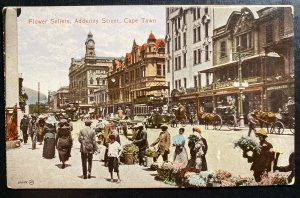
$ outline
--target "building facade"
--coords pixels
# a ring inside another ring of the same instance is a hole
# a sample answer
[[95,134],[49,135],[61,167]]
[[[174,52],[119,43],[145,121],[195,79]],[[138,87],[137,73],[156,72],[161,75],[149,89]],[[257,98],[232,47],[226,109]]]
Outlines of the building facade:
[[[53,98],[53,110],[54,112],[62,110],[66,108],[70,101],[69,98],[69,86],[62,86],[64,87],[60,87],[55,93],[54,91]],[[50,109],[50,106],[49,107]]]
[[156,100],[162,102],[165,95],[166,86],[165,75],[165,43],[164,39],[156,39],[153,33],[151,32],[146,43],[139,45],[134,41],[133,42],[131,53],[127,53],[124,59],[115,59],[112,66],[109,71],[108,82],[110,112],[116,112],[116,108],[119,107],[125,108],[125,106],[130,106],[134,110],[135,106],[141,105],[154,104]]
[[[226,24],[214,30],[213,41],[213,68],[202,71],[203,73],[212,73],[214,77],[212,86],[200,95],[213,107],[209,110],[215,110],[217,106],[228,105],[234,103],[238,111],[246,114],[254,109],[260,109],[274,112],[278,112],[287,101],[288,97],[294,97],[294,87],[293,34],[293,16],[291,7],[267,7],[254,12],[250,9],[245,7],[238,11],[234,11],[228,19]],[[203,111],[208,111],[204,107]],[[238,104],[241,101],[242,106]],[[240,69],[241,75],[238,74]]]
[[[212,83],[212,73],[200,73],[199,71],[207,69],[212,67],[212,46],[213,24],[212,25],[213,9],[206,7],[170,7],[166,9],[166,67],[167,65],[166,78],[167,84],[170,88],[169,93],[172,97],[173,101],[179,100],[185,103],[189,103],[195,107],[199,106],[198,101],[198,97],[200,89],[209,85]],[[179,90],[180,96],[178,99],[176,96]]]
[[95,42],[93,38],[93,35],[90,31],[85,42],[86,50],[85,58],[77,59],[71,58],[71,64],[69,70],[69,77],[70,99],[70,103],[74,104],[79,107],[78,109],[80,114],[84,114],[94,112],[97,105],[94,92],[99,89],[107,87],[107,80],[108,68],[111,67],[113,58],[109,57],[100,57],[96,56],[95,51]]

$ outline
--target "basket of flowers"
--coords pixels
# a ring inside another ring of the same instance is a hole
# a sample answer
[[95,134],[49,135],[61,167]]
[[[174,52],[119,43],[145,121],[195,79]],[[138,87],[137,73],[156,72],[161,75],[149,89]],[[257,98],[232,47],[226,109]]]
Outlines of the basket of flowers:
[[138,151],[138,147],[136,145],[132,144],[128,144],[123,146],[123,150],[122,154],[120,158],[120,161],[126,164],[134,164],[136,161],[136,156]]
[[149,157],[153,157],[151,158],[156,157],[158,156],[158,154],[154,147],[152,148],[150,148],[146,149],[145,154],[145,156]]
[[276,173],[278,174],[272,174],[263,176],[261,182],[257,184],[259,185],[286,185],[288,184],[287,175],[285,174],[280,174]]
[[247,136],[246,137],[242,136],[240,139],[235,142],[234,143],[234,148],[238,147],[242,149],[242,150],[246,152],[249,151],[255,151],[259,153],[260,153],[261,149],[261,146],[253,139]]

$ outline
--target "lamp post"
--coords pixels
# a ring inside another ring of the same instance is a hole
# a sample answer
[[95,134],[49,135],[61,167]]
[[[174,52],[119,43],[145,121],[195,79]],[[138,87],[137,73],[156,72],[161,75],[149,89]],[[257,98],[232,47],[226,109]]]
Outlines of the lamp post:
[[237,46],[237,50],[236,54],[238,57],[238,82],[234,82],[234,87],[238,87],[239,89],[239,95],[238,100],[239,110],[240,126],[238,126],[242,128],[245,127],[244,122],[243,102],[243,91],[247,86],[248,88],[248,84],[247,82],[243,82],[242,71],[242,56],[246,55],[240,52],[241,48],[240,46]]

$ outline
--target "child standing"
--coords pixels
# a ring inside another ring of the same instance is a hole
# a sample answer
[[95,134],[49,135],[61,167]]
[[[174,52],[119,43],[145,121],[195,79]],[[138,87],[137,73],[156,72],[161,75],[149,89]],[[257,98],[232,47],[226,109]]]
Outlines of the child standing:
[[121,182],[119,172],[119,157],[122,152],[122,148],[120,144],[116,141],[116,136],[113,134],[112,133],[109,137],[108,152],[108,167],[111,177],[111,183],[113,180],[113,171],[117,173],[118,179],[117,183],[119,183]]

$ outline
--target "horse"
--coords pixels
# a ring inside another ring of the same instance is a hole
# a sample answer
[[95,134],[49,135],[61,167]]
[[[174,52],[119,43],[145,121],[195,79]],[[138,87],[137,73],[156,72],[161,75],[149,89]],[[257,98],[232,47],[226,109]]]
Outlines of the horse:
[[199,112],[198,114],[198,118],[199,122],[203,121],[201,122],[205,125],[205,129],[208,129],[208,125],[215,125],[218,118],[218,116],[214,113]]
[[180,107],[182,108],[175,109],[175,112],[176,122],[178,122],[182,123],[183,126],[187,121],[186,110],[184,107]]
[[254,118],[258,120],[261,128],[263,128],[263,124],[266,124],[267,129],[269,125],[271,123],[272,123],[276,122],[276,118],[277,120],[275,113],[271,112],[257,111],[258,112],[254,112]]

